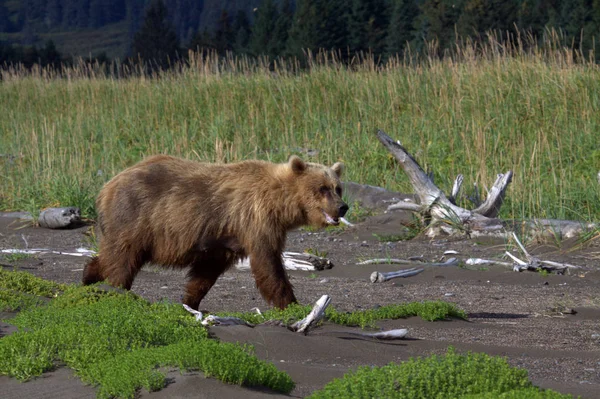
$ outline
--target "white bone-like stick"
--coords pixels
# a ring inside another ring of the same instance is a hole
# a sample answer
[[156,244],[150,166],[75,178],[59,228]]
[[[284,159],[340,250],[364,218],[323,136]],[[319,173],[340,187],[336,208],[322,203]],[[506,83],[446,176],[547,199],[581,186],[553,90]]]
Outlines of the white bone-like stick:
[[516,263],[521,266],[528,266],[528,263],[518,258],[512,254],[508,251],[506,251],[505,254],[511,258]]
[[18,254],[28,254],[32,255],[37,254],[52,254],[65,255],[81,257],[86,256],[91,256],[83,253],[77,253],[57,251],[46,249],[28,249],[24,250],[18,249],[4,249],[0,251],[1,253]]
[[356,226],[354,224],[350,222],[346,219],[343,217],[341,217],[340,220],[342,223],[350,227]]
[[584,269],[584,267],[570,264],[557,262],[551,261],[540,260],[540,263],[545,264],[551,266],[566,268],[583,269]]
[[344,331],[343,333],[362,337],[379,339],[380,340],[389,340],[402,339],[407,335],[408,331],[407,329],[395,329],[393,330],[383,331],[375,333],[366,333],[355,331]]
[[512,234],[514,239],[528,260],[531,262],[532,258],[532,257],[528,252],[520,241],[515,233],[513,232]]
[[465,259],[465,264],[470,265],[487,265],[496,264],[504,266],[513,266],[513,263],[501,261],[499,260],[492,260],[477,258],[470,258],[466,260]]
[[367,260],[357,263],[357,265],[383,264],[404,264],[418,266],[453,266],[459,263],[456,258],[450,258],[444,262],[440,263],[429,263],[409,260],[390,258],[379,258]]
[[193,309],[192,308],[185,304],[183,304],[184,309],[189,312],[193,314],[195,317],[196,321],[202,321],[203,317],[203,313]]
[[392,272],[378,272],[376,271],[371,274],[370,279],[372,283],[381,283],[387,281],[391,279],[402,277],[404,278],[413,276],[418,274],[424,271],[423,267],[419,269],[415,268],[410,268],[412,269],[408,269]]
[[462,174],[458,174],[454,182],[449,200],[455,204],[457,199],[464,180],[464,176]]
[[327,295],[323,295],[316,303],[307,317],[291,325],[290,329],[297,332],[307,334],[309,329],[317,324],[325,315],[325,311],[331,302],[331,298]]
[[219,325],[223,326],[238,325],[245,325],[249,327],[253,327],[255,326],[239,318],[235,317],[224,317],[212,315],[209,315],[204,318],[203,313],[195,310],[191,308],[187,305],[183,304],[184,309],[194,315],[195,319],[205,326]]

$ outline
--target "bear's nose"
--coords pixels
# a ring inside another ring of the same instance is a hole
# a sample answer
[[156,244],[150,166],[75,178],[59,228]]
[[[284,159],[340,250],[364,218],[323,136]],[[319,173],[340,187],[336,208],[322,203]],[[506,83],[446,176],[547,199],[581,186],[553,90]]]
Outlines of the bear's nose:
[[349,209],[348,205],[344,203],[339,208],[339,217],[344,217],[344,216],[348,210]]

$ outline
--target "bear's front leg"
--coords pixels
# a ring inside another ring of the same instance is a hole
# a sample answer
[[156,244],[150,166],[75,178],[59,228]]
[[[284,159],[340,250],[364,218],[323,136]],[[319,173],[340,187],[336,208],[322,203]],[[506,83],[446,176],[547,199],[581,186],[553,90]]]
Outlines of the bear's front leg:
[[298,302],[297,301],[293,292],[293,288],[288,279],[282,263],[281,253],[277,251],[256,250],[250,253],[250,263],[257,287],[265,301],[280,309],[285,309],[289,304]]

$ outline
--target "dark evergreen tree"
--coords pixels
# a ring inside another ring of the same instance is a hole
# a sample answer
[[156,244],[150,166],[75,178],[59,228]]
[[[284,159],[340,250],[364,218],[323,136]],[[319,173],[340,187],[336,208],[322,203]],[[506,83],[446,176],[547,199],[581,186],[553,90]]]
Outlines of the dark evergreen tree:
[[63,8],[61,0],[48,0],[46,4],[46,16],[45,20],[46,24],[49,29],[53,29],[61,25],[63,16]]
[[288,41],[286,47],[286,52],[291,55],[301,57],[305,49],[317,50],[319,46],[320,42],[318,31],[319,24],[317,19],[319,11],[315,0],[298,0],[297,7],[289,33]]
[[89,12],[90,0],[78,0],[75,2],[76,6],[76,26],[79,28],[87,28],[89,23]]
[[9,32],[13,30],[12,24],[9,17],[8,12],[4,4],[0,2],[0,32]]
[[545,0],[519,0],[519,3],[517,7],[517,26],[520,31],[524,31],[529,33],[536,37],[540,37],[544,31],[546,23],[548,20],[547,9]]
[[385,41],[388,22],[387,17],[388,11],[385,0],[352,0],[351,7],[348,19],[348,45],[351,53],[372,51],[377,56],[382,54],[385,49]]
[[277,40],[274,36],[276,22],[279,16],[278,10],[273,0],[263,0],[257,10],[254,25],[252,28],[249,44],[250,53],[254,55],[267,55],[271,57],[277,56],[279,54],[273,52],[274,46],[270,42]]
[[93,28],[98,28],[104,26],[107,22],[107,16],[105,15],[106,9],[106,0],[90,0],[89,17],[89,25]]
[[207,54],[211,52],[216,50],[216,46],[214,36],[210,34],[210,32],[206,28],[201,32],[197,32],[192,39],[189,46],[189,49],[196,52],[201,52]]
[[273,40],[270,41],[269,48],[270,53],[281,56],[287,56],[286,50],[290,27],[293,20],[294,11],[292,2],[289,0],[284,0],[279,11],[279,14],[275,22],[273,36]]
[[449,0],[425,0],[420,6],[421,15],[417,24],[417,34],[419,39],[429,42],[437,41],[440,49],[448,49],[455,41],[455,27],[462,9],[462,2]]
[[419,10],[414,0],[395,0],[392,7],[390,20],[387,31],[386,46],[386,50],[389,55],[400,54],[405,50],[407,44],[413,41],[415,37],[415,33],[414,24],[419,14]]
[[146,11],[145,18],[141,28],[135,35],[132,46],[133,58],[139,57],[144,61],[161,68],[168,68],[171,62],[177,60],[179,47],[177,35],[167,18],[167,10],[162,0],[154,0],[150,5]]
[[217,31],[215,33],[214,42],[216,51],[221,55],[225,55],[228,51],[232,51],[235,34],[233,30],[231,21],[227,12],[228,11],[223,10],[217,27]]
[[39,52],[40,61],[43,66],[47,66],[58,67],[61,62],[61,56],[52,40],[48,40],[45,45]]
[[239,10],[234,19],[233,26],[233,31],[235,35],[233,46],[233,51],[238,54],[244,54],[248,52],[248,49],[251,32],[250,22],[249,21],[246,12]]

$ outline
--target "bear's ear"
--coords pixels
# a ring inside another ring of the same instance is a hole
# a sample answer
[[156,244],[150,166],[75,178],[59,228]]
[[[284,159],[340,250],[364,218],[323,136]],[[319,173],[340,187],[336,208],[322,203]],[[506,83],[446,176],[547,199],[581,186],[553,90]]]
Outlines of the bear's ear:
[[341,162],[337,162],[330,168],[334,171],[338,178],[341,178],[342,175],[344,170],[344,164]]
[[304,172],[307,167],[306,163],[300,158],[296,155],[292,155],[289,159],[289,161],[288,162],[292,170],[295,174],[299,174],[303,172]]

